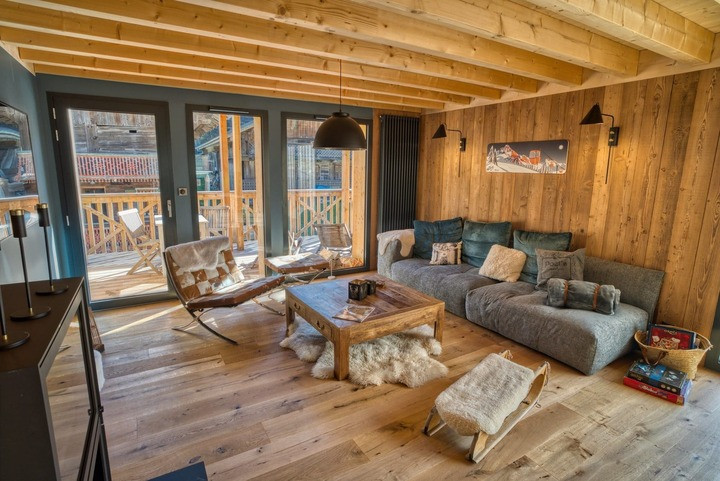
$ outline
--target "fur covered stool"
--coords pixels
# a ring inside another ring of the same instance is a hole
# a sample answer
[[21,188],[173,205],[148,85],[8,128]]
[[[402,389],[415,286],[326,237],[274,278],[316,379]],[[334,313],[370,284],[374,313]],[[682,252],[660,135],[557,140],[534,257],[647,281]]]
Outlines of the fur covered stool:
[[[450,386],[438,396],[425,424],[424,433],[431,436],[447,425],[454,429],[458,434],[468,436],[473,435],[474,439],[467,456],[471,460],[477,463],[504,437],[537,402],[549,376],[549,365],[546,361],[534,371],[510,361],[510,351],[505,351],[500,354],[490,354],[475,367]],[[441,419],[432,429],[430,425],[436,414]]]

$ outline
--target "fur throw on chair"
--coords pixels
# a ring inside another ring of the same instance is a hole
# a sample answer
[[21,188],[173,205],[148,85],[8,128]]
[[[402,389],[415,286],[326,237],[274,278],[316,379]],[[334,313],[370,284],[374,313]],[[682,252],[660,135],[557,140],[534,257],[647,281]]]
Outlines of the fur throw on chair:
[[205,269],[208,270],[216,268],[218,264],[218,256],[220,252],[230,248],[229,238],[225,236],[216,236],[207,238],[199,241],[195,241],[168,247],[166,248],[166,252],[170,255],[179,268],[177,274]]

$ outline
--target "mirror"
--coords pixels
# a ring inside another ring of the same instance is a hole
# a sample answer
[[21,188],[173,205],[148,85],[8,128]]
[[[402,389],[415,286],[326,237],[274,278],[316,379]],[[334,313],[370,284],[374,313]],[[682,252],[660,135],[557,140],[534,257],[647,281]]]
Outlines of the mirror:
[[34,217],[35,205],[38,201],[36,176],[29,131],[28,118],[26,114],[0,101],[0,240],[12,235],[10,224],[9,210],[22,209],[28,211],[25,222],[29,223]]

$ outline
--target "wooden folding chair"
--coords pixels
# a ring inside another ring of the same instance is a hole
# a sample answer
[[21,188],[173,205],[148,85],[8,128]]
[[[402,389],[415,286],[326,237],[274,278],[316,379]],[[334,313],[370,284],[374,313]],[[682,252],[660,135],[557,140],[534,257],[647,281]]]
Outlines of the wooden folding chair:
[[159,255],[161,249],[160,242],[149,237],[146,232],[144,223],[139,214],[138,209],[134,208],[118,212],[118,216],[126,231],[130,239],[132,247],[138,254],[140,258],[127,273],[128,276],[144,266],[148,267],[160,275],[164,274],[152,263],[152,259]]
[[[537,368],[534,372],[509,360],[511,356],[510,351],[506,350],[499,355],[491,354],[472,370],[459,379],[439,395],[427,418],[423,431],[427,436],[432,436],[448,424],[459,434],[475,436],[466,458],[477,463],[482,460],[527,413],[537,404],[541,393],[549,378],[550,365],[546,362]],[[441,418],[433,428],[429,426],[436,415]],[[513,376],[502,376],[512,370]],[[507,379],[512,379],[516,384],[509,384]],[[490,408],[486,412],[482,408]]]
[[321,247],[338,254],[349,254],[352,249],[352,239],[347,227],[345,224],[315,224],[314,227],[318,236],[319,242]]
[[229,221],[230,213],[230,208],[227,206],[210,206],[206,207],[204,206],[199,208],[199,213],[208,220],[208,233],[212,236],[229,236],[230,219]]

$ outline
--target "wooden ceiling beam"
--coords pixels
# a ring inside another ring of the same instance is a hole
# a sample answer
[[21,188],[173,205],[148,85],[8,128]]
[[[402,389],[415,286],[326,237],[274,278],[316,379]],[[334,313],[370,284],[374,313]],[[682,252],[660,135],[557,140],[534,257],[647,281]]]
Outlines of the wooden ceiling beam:
[[[205,72],[192,69],[152,65],[140,63],[65,54],[20,48],[19,51],[21,59],[36,64],[78,68],[114,73],[126,73],[140,76],[207,83],[267,90],[277,92],[306,93],[321,97],[327,97],[326,102],[332,102],[338,99],[338,87],[309,85],[281,80],[265,79],[234,74]],[[439,110],[445,106],[442,102],[394,96],[387,94],[342,89],[343,99],[350,99]]]
[[[549,82],[565,84],[581,84],[583,69],[560,60],[455,30],[440,30],[429,24],[385,11],[350,3],[344,0],[307,0],[299,1],[265,0],[171,0],[173,8],[178,9],[177,3],[191,4],[187,12],[198,12],[212,22],[213,9],[221,11],[226,22],[229,14],[235,15],[229,19],[247,23],[249,17],[265,23],[267,28],[282,29],[288,39],[296,26],[302,31],[313,30],[318,34],[337,38],[341,44],[351,44],[348,39],[356,41],[356,47],[381,44],[396,48],[398,53],[415,52],[513,73]],[[275,21],[275,27],[267,19]],[[309,34],[305,33],[304,38],[309,38]],[[76,0],[58,0],[63,2]]]
[[[145,48],[117,45],[105,42],[90,41],[4,27],[0,27],[0,41],[4,41],[9,45],[44,51],[142,63],[157,66],[189,68],[202,71],[226,74],[236,74],[264,79],[286,80],[299,83],[318,86],[338,86],[338,75],[317,73],[285,68],[192,55]],[[350,90],[385,93],[392,95],[467,105],[473,100],[471,96],[448,93],[414,87],[353,78],[343,77],[343,87]],[[502,91],[486,87],[486,94],[482,98],[499,99]]]
[[[148,48],[156,48],[176,52],[202,55],[325,73],[338,72],[338,59],[297,52],[289,55],[287,49],[257,45],[219,38],[217,34],[206,36],[142,26],[65,12],[4,0],[0,0],[0,26],[4,26],[91,40]],[[440,63],[436,63],[422,73],[412,72],[398,68],[386,68],[382,61],[375,65],[343,62],[343,76],[401,83],[404,79],[414,86],[458,93],[471,93],[463,89],[469,85],[533,92],[538,91],[538,82],[534,79],[495,70],[439,59]]]
[[710,62],[715,35],[710,31],[652,0],[525,0],[537,6],[617,38],[678,61],[693,64]]
[[[36,68],[36,73],[112,81],[169,87],[220,92],[254,96],[276,98],[285,98],[329,104],[328,98],[314,95],[266,90],[226,85],[220,85],[211,83],[143,76],[133,74],[106,72],[68,66],[58,66],[38,64]],[[380,109],[397,109],[405,111],[420,113],[422,109],[415,107],[349,99],[343,104]]]
[[[392,15],[395,22],[407,22],[407,18],[421,19],[429,23],[464,32],[555,58],[601,72],[627,76],[637,75],[639,51],[624,44],[531,8],[509,1],[487,0],[425,0],[421,2],[414,0],[351,0],[355,3],[386,10],[381,16],[384,27],[389,27],[388,15]],[[313,11],[309,12],[304,2],[302,7],[291,2],[283,15],[296,17],[301,12],[306,18],[308,13],[320,14],[322,6],[332,2],[339,3],[339,0],[312,0]],[[288,3],[280,0],[255,0],[252,4],[259,3],[278,5]],[[323,25],[327,25],[331,14],[314,17]],[[218,0],[212,3],[247,4],[236,0]],[[399,12],[401,16],[387,12]],[[194,2],[199,0],[179,0]]]
[[[46,10],[60,12],[69,20],[69,15],[98,19],[91,22],[92,31],[98,31],[97,21],[121,22],[111,28],[127,35],[130,25],[186,35],[203,37],[203,46],[210,39],[245,43],[284,50],[286,57],[289,52],[308,54],[452,79],[485,84],[493,77],[503,74],[512,85],[523,81],[514,77],[534,78],[559,83],[576,85],[582,83],[582,68],[518,49],[508,52],[503,49],[482,44],[469,45],[464,48],[466,55],[433,55],[373,42],[344,37],[331,33],[311,30],[280,23],[167,0],[124,0],[120,2],[99,2],[95,0],[25,0],[22,5],[41,7]],[[157,34],[153,34],[152,41],[157,43]]]

